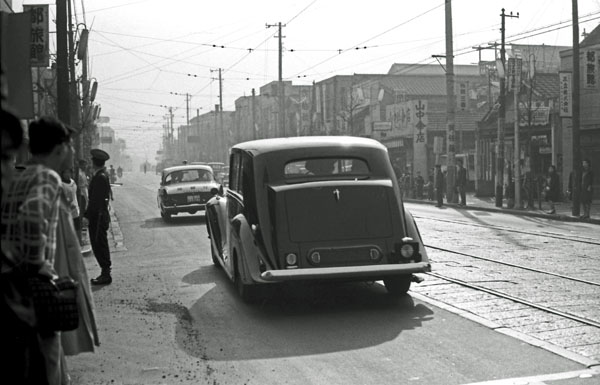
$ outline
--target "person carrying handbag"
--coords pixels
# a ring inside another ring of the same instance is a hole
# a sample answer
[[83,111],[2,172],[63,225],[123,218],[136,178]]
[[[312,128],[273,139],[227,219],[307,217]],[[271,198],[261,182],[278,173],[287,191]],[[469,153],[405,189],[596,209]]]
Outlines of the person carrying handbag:
[[[62,184],[59,172],[72,163],[74,150],[71,138],[73,131],[55,118],[45,117],[31,122],[29,126],[29,147],[32,157],[23,170],[16,174],[3,195],[1,214],[3,232],[1,236],[2,248],[11,259],[12,264],[27,266],[30,272],[51,279],[57,277],[54,265],[57,241],[56,236],[59,218],[59,199],[62,188]],[[43,357],[46,382],[51,385],[59,385],[67,382],[68,377],[62,363],[62,353],[60,341],[60,332],[41,333],[45,326],[37,322],[39,347]]]

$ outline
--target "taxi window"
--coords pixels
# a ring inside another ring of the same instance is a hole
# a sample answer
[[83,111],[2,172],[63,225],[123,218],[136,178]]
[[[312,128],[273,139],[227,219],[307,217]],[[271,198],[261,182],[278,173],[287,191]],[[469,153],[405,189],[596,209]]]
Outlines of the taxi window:
[[192,182],[202,182],[213,181],[214,177],[210,171],[202,169],[193,169],[191,170],[180,170],[172,172],[165,176],[164,183],[166,185],[181,183]]
[[286,164],[284,170],[284,177],[287,179],[311,177],[321,177],[329,175],[334,177],[339,176],[364,176],[370,174],[370,170],[366,161],[358,158],[327,158],[315,158],[295,160]]

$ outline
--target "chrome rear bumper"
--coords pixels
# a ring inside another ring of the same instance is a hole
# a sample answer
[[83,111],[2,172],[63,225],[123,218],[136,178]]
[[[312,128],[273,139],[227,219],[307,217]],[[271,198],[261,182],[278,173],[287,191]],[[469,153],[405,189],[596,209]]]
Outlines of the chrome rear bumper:
[[261,278],[266,281],[273,282],[277,282],[297,280],[330,279],[347,278],[381,278],[392,275],[407,275],[415,273],[422,273],[431,271],[431,265],[425,261],[420,263],[400,264],[371,265],[367,266],[334,267],[320,268],[307,268],[279,270],[269,270],[262,273]]

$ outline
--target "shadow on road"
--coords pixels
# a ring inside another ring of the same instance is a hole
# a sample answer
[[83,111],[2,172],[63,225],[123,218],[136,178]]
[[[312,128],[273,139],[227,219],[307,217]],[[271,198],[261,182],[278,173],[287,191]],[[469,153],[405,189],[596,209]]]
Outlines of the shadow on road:
[[433,319],[433,311],[427,305],[415,304],[411,296],[393,298],[380,284],[353,283],[319,284],[309,283],[272,286],[262,303],[249,305],[242,302],[232,284],[221,270],[213,266],[207,266],[183,276],[183,282],[198,285],[210,284],[214,285],[188,309],[181,305],[169,304],[153,304],[154,308],[172,312],[178,319],[175,337],[179,346],[188,354],[206,360],[227,361],[310,355],[358,349],[374,346],[393,340],[403,331],[419,328],[423,322]]
[[174,216],[166,221],[160,217],[146,219],[140,226],[142,228],[159,228],[166,227],[189,226],[201,224],[205,224],[205,215],[197,215],[181,214],[181,216]]

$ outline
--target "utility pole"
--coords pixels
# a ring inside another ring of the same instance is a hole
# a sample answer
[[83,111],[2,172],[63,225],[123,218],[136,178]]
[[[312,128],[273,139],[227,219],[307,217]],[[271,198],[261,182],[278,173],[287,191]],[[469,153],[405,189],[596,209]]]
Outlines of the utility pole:
[[506,60],[505,41],[505,17],[510,17],[519,18],[519,13],[514,17],[511,11],[510,15],[505,14],[505,9],[502,7],[501,20],[501,48],[500,53],[501,57],[502,75],[500,78],[500,104],[498,114],[498,128],[496,160],[496,180],[495,203],[496,207],[503,207],[504,160],[504,129],[506,109],[506,97],[505,82],[506,78],[505,65]]
[[56,0],[56,7],[57,59],[57,111],[59,120],[66,124],[70,124],[69,71],[68,39],[67,32],[68,21],[67,18],[67,0]]
[[283,83],[282,70],[282,51],[283,47],[282,42],[282,27],[285,27],[286,25],[280,22],[277,24],[267,24],[266,28],[278,26],[278,44],[279,48],[278,63],[279,70],[278,81],[279,112],[279,131],[281,137],[286,137],[285,120],[285,91]]
[[446,44],[446,80],[447,102],[447,170],[446,192],[447,200],[450,203],[455,201],[455,147],[455,108],[456,104],[455,100],[454,83],[453,57],[452,18],[451,0],[445,0],[445,7]]
[[521,199],[521,186],[520,153],[519,110],[518,99],[518,95],[520,91],[521,78],[522,58],[514,54],[514,68],[513,72],[514,80],[513,94],[514,98],[514,154],[513,158],[514,176],[515,181],[514,186],[515,189],[514,194],[515,204],[518,210],[522,208]]
[[257,134],[256,119],[256,115],[255,90],[256,89],[252,88],[252,96],[251,100],[252,106],[252,125],[253,139],[257,140],[258,135]]
[[581,168],[580,139],[580,68],[579,57],[580,53],[579,46],[578,4],[577,0],[572,0],[572,13],[573,23],[572,28],[573,38],[572,91],[572,145],[573,167],[572,174],[573,178],[572,183],[572,215],[577,217],[580,213],[581,183]]

